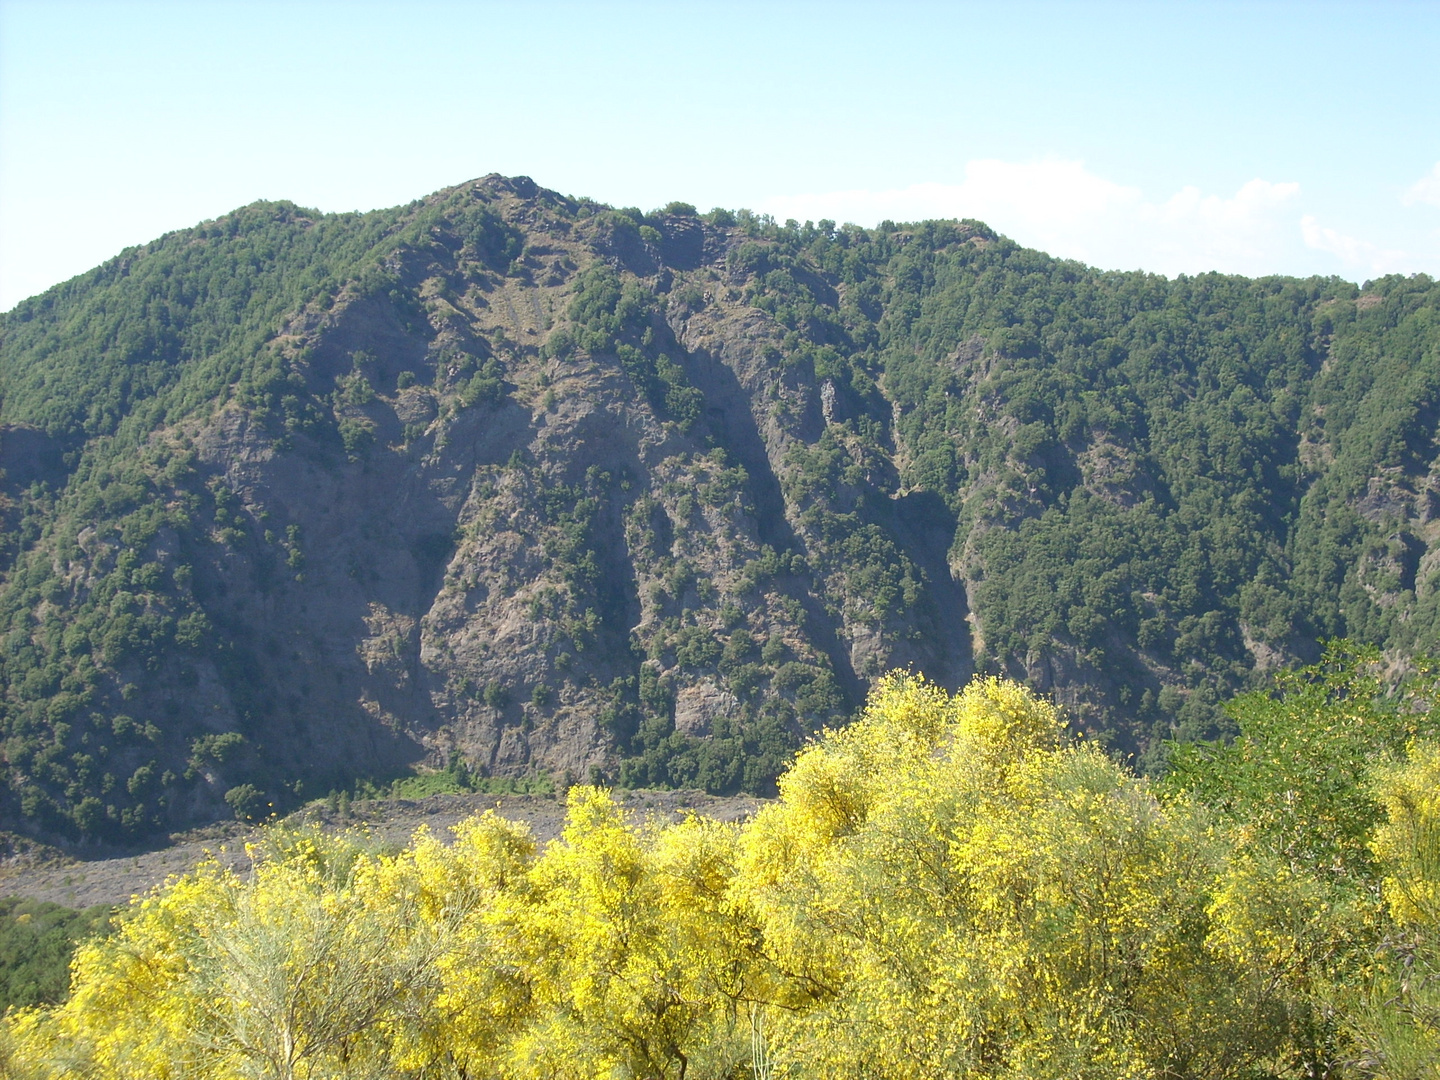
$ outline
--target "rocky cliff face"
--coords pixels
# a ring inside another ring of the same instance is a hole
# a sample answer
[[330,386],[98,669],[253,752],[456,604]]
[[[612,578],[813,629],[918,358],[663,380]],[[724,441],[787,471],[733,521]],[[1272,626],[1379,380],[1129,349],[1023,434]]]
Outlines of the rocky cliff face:
[[[492,774],[618,772],[617,758],[646,724],[662,737],[689,741],[698,760],[710,740],[742,741],[747,727],[767,722],[788,740],[853,709],[869,679],[895,666],[915,666],[950,684],[971,671],[963,592],[945,561],[954,525],[939,499],[899,495],[891,462],[876,460],[841,493],[881,508],[862,524],[888,539],[913,596],[887,609],[847,580],[836,550],[845,544],[807,526],[805,493],[786,495],[795,456],[831,428],[843,444],[833,385],[782,371],[765,359],[784,335],[745,302],[725,264],[728,230],[676,217],[648,244],[570,220],[524,183],[489,179],[449,197],[481,201],[526,236],[525,252],[506,273],[494,272],[439,226],[429,247],[404,254],[396,273],[424,311],[400,313],[388,297],[343,292],[327,312],[299,315],[272,344],[314,392],[341,386],[338,414],[367,433],[349,456],[302,432],[279,440],[238,406],[221,410],[190,432],[200,468],[231,496],[244,533],[290,538],[284,572],[239,545],[222,545],[195,572],[195,586],[214,622],[248,647],[255,713],[275,719],[266,743],[304,739],[304,761],[336,754],[347,772],[458,756]],[[628,331],[677,365],[704,405],[678,423],[613,352],[577,348],[558,356],[544,344],[568,322],[578,276],[597,268],[661,301],[688,288],[700,301],[652,304]],[[694,778],[718,787],[740,783],[745,761],[734,754]],[[207,703],[221,730],[238,723],[234,703]],[[471,402],[466,396],[487,365],[498,386]]]
[[[286,316],[262,347],[280,376],[267,393],[238,393],[219,406],[148,433],[144,453],[174,464],[155,495],[198,508],[185,527],[163,524],[137,545],[119,529],[82,528],[62,571],[68,594],[82,594],[119,560],[151,569],[160,588],[143,604],[202,612],[204,642],[114,661],[89,697],[101,709],[159,729],[149,743],[110,750],[111,795],[139,770],[155,824],[221,813],[226,792],[248,812],[299,793],[458,759],[489,775],[560,774],[644,783],[762,788],[804,733],[843,719],[878,673],[908,665],[952,686],[972,671],[964,592],[946,560],[955,522],[938,497],[901,491],[889,456],[849,448],[856,416],[876,424],[826,380],[774,363],[786,332],[741,294],[749,275],[726,268],[735,230],[680,213],[644,233],[521,181],[492,177],[437,196],[434,222],[416,242],[389,253],[381,283],[354,281]],[[797,479],[804,455],[820,452],[840,482],[820,490]],[[850,566],[845,551],[859,533],[884,565]],[[598,337],[573,309],[588,296],[600,305]],[[6,447],[44,437],[32,428],[11,427]],[[513,244],[509,261],[485,245]]]

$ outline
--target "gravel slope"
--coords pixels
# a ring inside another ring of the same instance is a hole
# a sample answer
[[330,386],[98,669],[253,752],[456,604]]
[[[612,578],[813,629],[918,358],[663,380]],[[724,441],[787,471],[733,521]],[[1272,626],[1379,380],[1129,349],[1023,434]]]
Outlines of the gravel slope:
[[[15,895],[81,908],[97,904],[122,904],[164,882],[169,877],[185,873],[212,854],[239,873],[250,868],[244,845],[260,837],[265,827],[246,826],[236,822],[174,835],[170,846],[127,856],[88,860],[67,857],[49,849],[27,844],[0,861],[0,896]],[[541,842],[557,838],[564,824],[564,801],[549,796],[467,794],[431,796],[420,800],[393,799],[355,802],[345,819],[318,802],[282,820],[289,825],[319,824],[325,830],[360,829],[384,846],[403,846],[421,825],[448,841],[450,828],[466,818],[492,808],[508,819],[527,822]],[[649,815],[676,821],[691,812],[725,821],[740,821],[752,816],[764,801],[750,796],[718,797],[695,791],[616,791],[615,797],[637,822]]]

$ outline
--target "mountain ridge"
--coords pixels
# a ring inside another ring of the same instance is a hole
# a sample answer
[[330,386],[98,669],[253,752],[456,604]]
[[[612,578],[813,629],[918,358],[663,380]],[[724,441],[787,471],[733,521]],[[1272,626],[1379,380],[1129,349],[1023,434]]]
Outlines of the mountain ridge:
[[1437,327],[1435,286],[1422,276],[1371,283],[1103,273],[1021,248],[974,221],[876,228],[788,223],[677,204],[649,214],[567,198],[521,178],[489,176],[388,211],[330,216],[265,202],[162,238],[18,306],[0,320],[0,462],[4,468],[4,827],[69,841],[142,835],[231,813],[248,816],[369,777],[458,763],[498,778],[542,771],[613,782],[764,791],[800,739],[844,719],[883,670],[910,666],[953,688],[977,670],[1017,674],[1065,704],[1076,725],[1155,765],[1162,739],[1224,730],[1218,703],[1277,665],[1313,657],[1317,639],[1343,633],[1406,653],[1435,647]]

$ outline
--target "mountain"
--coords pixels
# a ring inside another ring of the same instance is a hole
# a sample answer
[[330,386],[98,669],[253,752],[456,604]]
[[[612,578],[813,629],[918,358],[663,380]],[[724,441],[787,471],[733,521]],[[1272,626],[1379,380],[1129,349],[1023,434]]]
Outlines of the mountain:
[[388,211],[334,215],[263,202],[135,249],[0,316],[0,711],[5,772],[0,827],[56,840],[121,842],[222,815],[258,816],[355,781],[453,765],[496,778],[548,772],[628,784],[764,791],[801,739],[846,719],[876,675],[899,665],[954,687],[978,671],[1017,675],[1062,703],[1075,725],[1155,768],[1163,740],[1223,732],[1222,700],[1336,635],[1380,644],[1396,656],[1434,649],[1440,636],[1439,288],[1423,275],[1370,282],[1105,273],[1023,248],[974,221],[840,228],[674,204],[649,214],[564,197],[523,178],[488,177]]

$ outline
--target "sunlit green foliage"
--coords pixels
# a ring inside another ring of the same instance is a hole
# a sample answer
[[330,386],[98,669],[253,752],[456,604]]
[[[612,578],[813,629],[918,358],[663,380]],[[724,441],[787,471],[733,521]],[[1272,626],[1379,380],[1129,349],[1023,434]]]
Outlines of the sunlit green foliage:
[[0,1012],[11,1007],[26,1007],[61,1001],[68,992],[70,962],[76,943],[107,929],[112,909],[103,905],[79,911],[51,903],[0,897]]
[[1234,740],[1174,745],[1164,787],[1202,801],[1228,820],[1244,823],[1248,845],[1267,851],[1295,868],[1334,876],[1362,886],[1378,873],[1370,839],[1385,813],[1371,779],[1376,763],[1399,758],[1413,741],[1440,739],[1440,712],[1435,712],[1437,679],[1428,662],[1396,692],[1385,693],[1382,658],[1376,649],[1335,642],[1318,665],[1278,676],[1275,689],[1244,694],[1225,707],[1240,731]]

